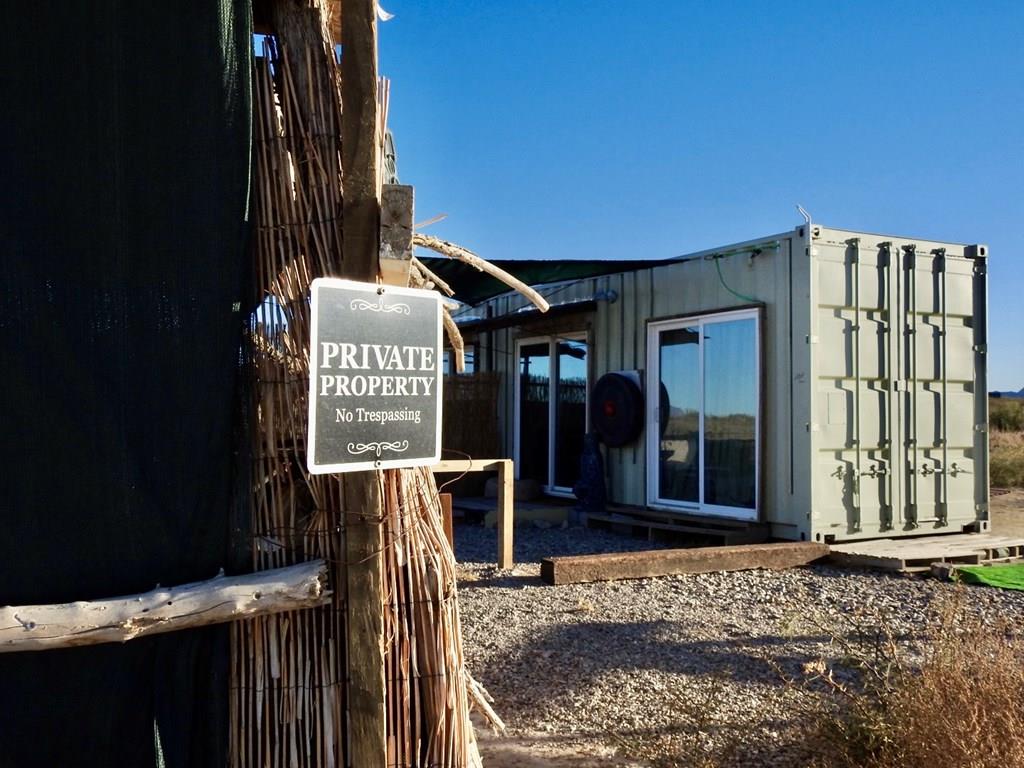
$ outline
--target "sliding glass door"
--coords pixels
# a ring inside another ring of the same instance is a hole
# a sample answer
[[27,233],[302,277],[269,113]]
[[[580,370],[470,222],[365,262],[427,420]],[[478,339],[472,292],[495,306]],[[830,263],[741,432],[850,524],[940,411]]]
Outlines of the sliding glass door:
[[703,514],[746,519],[757,519],[760,398],[759,318],[756,309],[659,322],[648,325],[648,504]]
[[518,375],[519,379],[516,395],[516,424],[515,457],[518,477],[535,479],[547,492],[569,494],[578,479],[580,457],[587,425],[588,361],[588,345],[583,335],[521,339],[517,344]]
[[546,340],[519,345],[519,384],[517,406],[517,422],[516,468],[518,477],[534,479],[543,486],[548,485],[549,450],[551,421],[551,362],[550,345]]

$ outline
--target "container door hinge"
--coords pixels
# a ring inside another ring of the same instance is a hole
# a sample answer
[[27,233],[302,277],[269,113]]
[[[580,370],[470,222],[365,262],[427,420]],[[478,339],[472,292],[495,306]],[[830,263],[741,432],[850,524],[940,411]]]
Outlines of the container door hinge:
[[983,423],[975,424],[974,431],[980,433],[984,433],[988,431],[987,424]]
[[980,354],[987,354],[987,344],[976,344],[978,345],[973,345],[972,350]]

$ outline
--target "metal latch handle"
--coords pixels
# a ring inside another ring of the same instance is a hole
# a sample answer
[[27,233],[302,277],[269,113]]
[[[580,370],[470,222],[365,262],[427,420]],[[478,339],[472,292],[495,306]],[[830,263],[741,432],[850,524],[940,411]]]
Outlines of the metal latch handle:
[[861,476],[869,476],[873,478],[888,474],[888,469],[871,464],[868,470],[860,472]]

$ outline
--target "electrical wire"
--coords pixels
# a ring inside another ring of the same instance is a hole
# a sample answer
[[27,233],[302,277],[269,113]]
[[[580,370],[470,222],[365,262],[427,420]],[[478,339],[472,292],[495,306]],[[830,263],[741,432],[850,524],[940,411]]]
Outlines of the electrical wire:
[[721,284],[730,294],[741,300],[752,303],[761,303],[760,300],[737,292],[730,287],[725,281],[720,268],[720,260],[724,257],[717,255],[712,258],[715,264],[718,277]]

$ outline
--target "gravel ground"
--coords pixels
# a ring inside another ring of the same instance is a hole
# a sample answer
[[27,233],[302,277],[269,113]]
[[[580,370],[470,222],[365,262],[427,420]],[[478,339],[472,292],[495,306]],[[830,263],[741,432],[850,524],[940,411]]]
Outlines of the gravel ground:
[[[495,531],[473,526],[459,526],[455,536],[465,648],[470,670],[489,690],[513,734],[549,733],[619,748],[620,754],[643,755],[669,750],[685,756],[679,764],[692,764],[694,755],[706,749],[730,752],[726,763],[738,765],[801,765],[791,742],[794,712],[810,694],[785,687],[779,671],[798,677],[806,663],[837,656],[830,630],[849,627],[851,612],[863,611],[903,634],[923,625],[929,605],[956,588],[932,579],[817,566],[781,571],[748,571],[551,587],[539,581],[539,559],[546,556],[649,549],[652,543],[579,528],[516,530],[516,569],[498,572],[494,566]],[[1024,594],[985,588],[966,588],[966,607],[984,616],[1024,620]],[[605,766],[631,764],[613,757]]]

